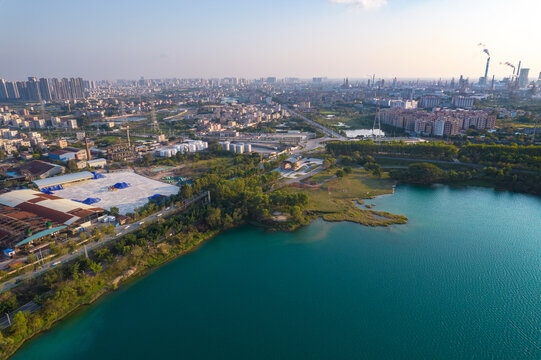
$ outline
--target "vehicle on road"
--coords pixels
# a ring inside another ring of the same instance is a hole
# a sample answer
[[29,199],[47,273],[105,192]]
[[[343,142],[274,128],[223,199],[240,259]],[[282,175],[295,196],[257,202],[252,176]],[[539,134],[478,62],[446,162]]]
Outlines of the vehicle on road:
[[62,263],[61,261],[56,261],[52,263],[51,266],[56,266]]

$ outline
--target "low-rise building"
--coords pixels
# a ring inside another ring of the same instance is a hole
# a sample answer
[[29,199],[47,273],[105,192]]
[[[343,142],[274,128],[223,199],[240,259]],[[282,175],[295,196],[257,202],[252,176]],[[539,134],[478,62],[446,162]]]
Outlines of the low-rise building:
[[17,171],[21,176],[25,176],[28,180],[42,179],[50,177],[64,173],[65,169],[63,166],[58,165],[39,160],[34,160],[29,162],[22,165]]

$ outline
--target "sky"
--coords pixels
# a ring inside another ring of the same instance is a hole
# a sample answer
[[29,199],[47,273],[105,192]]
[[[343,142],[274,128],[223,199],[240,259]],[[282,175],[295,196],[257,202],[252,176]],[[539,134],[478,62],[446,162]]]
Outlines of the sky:
[[541,0],[115,0],[0,0],[0,79],[21,80],[29,76],[48,77],[64,77],[79,76],[92,80],[178,77],[183,78],[241,77],[254,78],[270,76],[309,78],[319,76],[334,78],[367,78],[368,73],[380,78],[449,78],[463,75],[475,80],[483,75],[487,58],[480,43],[485,44],[491,55],[490,76],[503,77],[511,73],[511,68],[500,63],[508,61],[516,65],[521,59],[523,67],[530,68],[530,77],[537,78],[541,69],[541,26],[538,20],[541,9]]

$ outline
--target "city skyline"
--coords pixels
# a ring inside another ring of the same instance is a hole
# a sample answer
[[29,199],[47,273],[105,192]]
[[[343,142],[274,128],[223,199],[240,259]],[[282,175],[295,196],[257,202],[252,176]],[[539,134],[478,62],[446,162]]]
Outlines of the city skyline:
[[464,0],[451,1],[403,0],[301,0],[290,2],[280,0],[273,2],[238,0],[225,3],[214,0],[192,3],[185,1],[176,2],[164,0],[152,2],[132,1],[77,3],[61,0],[48,2],[0,0],[0,25],[6,36],[0,40],[0,55],[3,59],[1,77],[12,82],[30,77],[81,77],[92,80],[154,78],[208,78],[235,77],[256,78],[268,76],[310,78],[316,76],[335,78],[365,79],[367,74],[375,74],[379,78],[450,78],[462,75],[475,81],[484,74],[486,57],[479,43],[486,44],[492,58],[488,74],[501,78],[511,75],[511,68],[501,63],[508,62],[530,69],[530,76],[535,79],[541,68],[541,52],[535,48],[537,25],[527,16],[541,11],[541,4],[532,0],[520,0],[515,2],[482,0],[472,4]]

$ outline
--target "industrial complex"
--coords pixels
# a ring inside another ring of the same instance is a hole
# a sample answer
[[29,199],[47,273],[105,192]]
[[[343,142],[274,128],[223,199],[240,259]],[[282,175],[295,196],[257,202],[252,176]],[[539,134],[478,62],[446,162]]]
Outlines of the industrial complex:
[[[38,175],[33,184],[39,191],[28,189],[16,190],[0,194],[0,246],[10,253],[15,249],[30,245],[44,238],[54,236],[64,230],[81,230],[95,223],[105,212],[116,206],[122,216],[146,204],[152,198],[159,196],[169,196],[178,193],[179,187],[153,180],[129,171],[114,172],[105,174],[87,171],[80,172],[40,179]],[[49,168],[45,164],[38,163],[40,168]]]
[[[113,206],[118,208],[120,214],[124,215],[132,212],[137,208],[146,204],[151,196],[160,195],[169,196],[178,193],[179,188],[175,185],[171,185],[148,178],[129,171],[122,171],[103,174],[101,178],[95,179],[91,177],[91,180],[66,186],[62,189],[55,191],[55,194],[67,199],[73,199],[79,201],[83,201],[89,198],[98,200],[94,204],[108,210]],[[116,184],[125,184],[128,186],[121,186],[115,187]],[[51,178],[47,180],[52,180],[56,178]]]
[[13,248],[28,244],[43,237],[52,235],[68,227],[73,228],[88,225],[104,213],[104,209],[94,206],[85,204],[29,189],[16,190],[0,195],[0,243],[3,248]]

